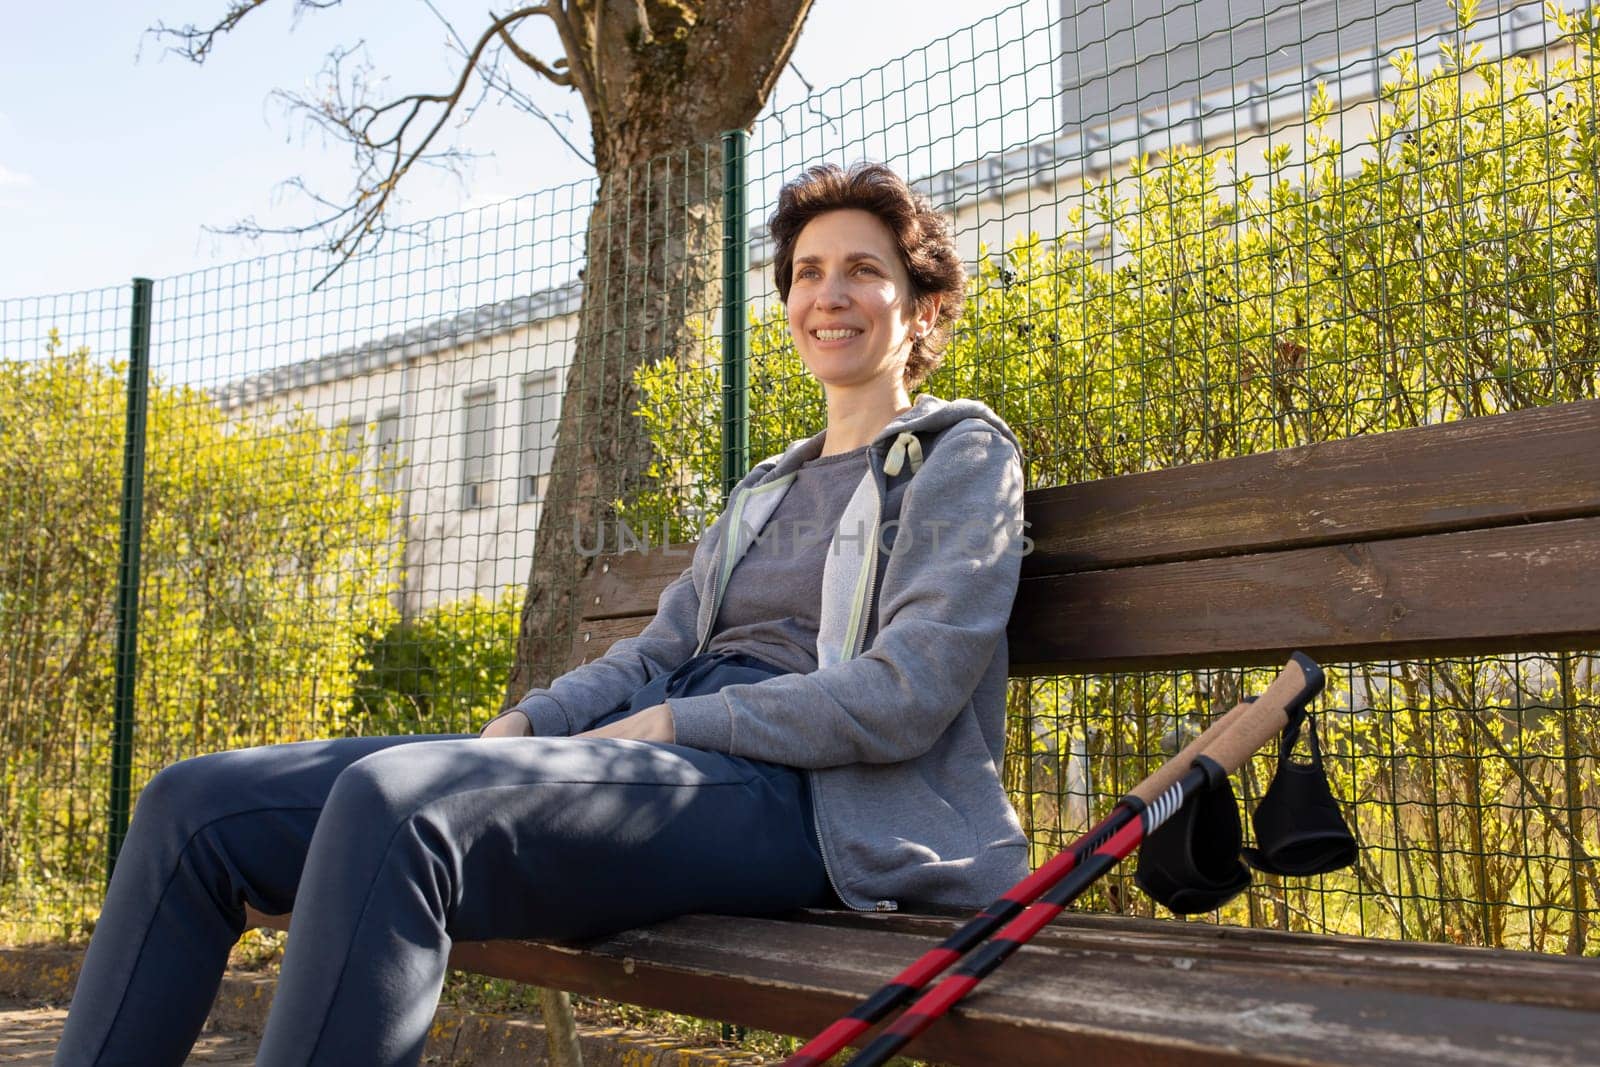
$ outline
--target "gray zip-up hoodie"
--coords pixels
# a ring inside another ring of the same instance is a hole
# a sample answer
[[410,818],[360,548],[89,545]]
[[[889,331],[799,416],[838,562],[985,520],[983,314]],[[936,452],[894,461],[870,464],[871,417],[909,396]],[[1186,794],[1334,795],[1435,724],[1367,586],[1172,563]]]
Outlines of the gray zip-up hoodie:
[[[678,744],[803,768],[809,779],[822,854],[835,890],[850,908],[886,910],[906,902],[963,907],[985,906],[1026,873],[1026,841],[999,779],[1005,736],[1006,624],[1016,591],[1023,548],[1023,479],[1017,438],[988,407],[971,399],[946,402],[926,394],[879,432],[868,451],[868,470],[841,515],[824,568],[816,672],[776,677],[702,696],[669,698]],[[820,455],[826,434],[817,434],[756,465],[734,490],[724,512],[700,540],[689,568],[663,591],[656,616],[639,636],[619,641],[603,656],[526,695],[519,705],[540,736],[579,733],[650,680],[706,648],[729,575],[774,511],[801,464]]]

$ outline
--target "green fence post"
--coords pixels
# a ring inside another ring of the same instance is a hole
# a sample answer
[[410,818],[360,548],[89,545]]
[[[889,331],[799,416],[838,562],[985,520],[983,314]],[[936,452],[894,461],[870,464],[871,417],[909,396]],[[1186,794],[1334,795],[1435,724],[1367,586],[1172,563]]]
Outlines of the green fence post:
[[746,282],[748,267],[748,232],[745,207],[745,160],[748,138],[744,130],[731,130],[722,134],[724,172],[722,345],[723,433],[722,472],[724,501],[749,469],[748,379],[748,323]]
[[[749,238],[745,206],[745,161],[748,137],[744,130],[731,130],[722,134],[724,172],[722,326],[723,437],[722,472],[724,501],[749,469],[748,373],[749,344],[746,282],[747,278]],[[742,1040],[744,1028],[722,1023],[721,1034],[723,1041]]]
[[148,278],[134,278],[121,508],[114,676],[114,713],[107,865],[108,884],[127,831],[129,817],[137,644],[140,556],[142,537],[142,495],[146,441],[146,419],[153,282]]

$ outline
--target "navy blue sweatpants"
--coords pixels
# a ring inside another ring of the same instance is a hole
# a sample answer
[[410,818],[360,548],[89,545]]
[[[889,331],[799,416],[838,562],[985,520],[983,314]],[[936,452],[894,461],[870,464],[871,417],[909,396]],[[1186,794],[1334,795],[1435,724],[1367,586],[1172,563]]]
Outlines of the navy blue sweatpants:
[[[411,736],[309,742],[219,753],[182,761],[156,775],[141,796],[83,967],[56,1060],[57,1064],[181,1064],[200,1031],[249,904],[270,915],[294,911],[285,957],[258,1064],[411,1064],[419,1060],[441,987],[451,941],[503,938],[580,939],[696,911],[744,914],[776,912],[831,900],[802,775],[793,769],[679,746],[620,740]],[[712,653],[654,680],[608,719],[677,695],[704,693],[780,673],[748,657]]]

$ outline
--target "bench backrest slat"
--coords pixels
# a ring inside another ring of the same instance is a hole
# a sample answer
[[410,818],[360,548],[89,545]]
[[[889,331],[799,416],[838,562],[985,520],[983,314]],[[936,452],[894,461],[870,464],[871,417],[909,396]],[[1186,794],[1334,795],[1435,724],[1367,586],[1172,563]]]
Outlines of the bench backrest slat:
[[1437,654],[1579,649],[1600,644],[1600,598],[1584,592],[1600,569],[1600,517],[1089,572],[1023,581],[1010,630],[1011,674],[1018,676],[1195,666],[1281,663],[1297,648],[1326,664]]
[[[1280,661],[1295,647],[1329,663],[1414,655],[1585,648],[1600,644],[1600,598],[1587,592],[1600,568],[1600,401],[1586,401],[1029,492],[1025,504],[1035,549],[1027,559],[1009,633],[1013,676]],[[585,587],[572,665],[594,658],[647,623],[662,589],[688,565],[692,545],[604,557]]]
[[693,543],[671,545],[664,551],[657,545],[648,550],[603,555],[585,583],[581,615],[583,621],[653,615],[661,592],[690,565],[694,547]]
[[1322,443],[1230,459],[1043,489],[1027,495],[1027,516],[1036,546],[1024,563],[1024,577],[1437,533],[1600,514],[1600,402],[1585,401]]

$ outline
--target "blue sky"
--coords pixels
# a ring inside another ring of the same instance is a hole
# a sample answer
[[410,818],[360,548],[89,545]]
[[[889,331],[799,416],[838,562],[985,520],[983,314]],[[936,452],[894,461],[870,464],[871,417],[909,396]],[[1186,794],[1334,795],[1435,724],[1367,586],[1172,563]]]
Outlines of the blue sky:
[[[293,17],[291,0],[280,0],[252,14],[203,67],[170,55],[144,31],[155,23],[207,22],[226,8],[226,0],[98,0],[75,4],[9,3],[0,44],[0,299],[120,285],[135,274],[158,277],[245,258],[275,247],[205,232],[249,216],[281,225],[307,221],[310,206],[282,191],[282,180],[300,174],[316,189],[335,196],[345,193],[351,173],[347,149],[303,128],[269,97],[274,88],[299,89],[314,83],[328,48],[362,41],[372,65],[396,94],[445,85],[453,70],[443,27],[422,0],[349,0],[340,8]],[[441,173],[415,172],[406,178],[400,218],[427,218],[575,180],[588,170],[542,123],[510,108],[486,105],[456,139],[463,149],[485,154],[462,181]],[[806,80],[819,87],[835,84],[1008,6],[999,0],[816,0],[793,60]],[[529,78],[521,83],[546,111],[571,113],[573,141],[587,149],[588,131],[577,95]],[[470,36],[482,25],[482,0],[434,0],[434,6]],[[554,56],[554,34],[540,26],[518,38],[535,51]],[[773,97],[779,106],[803,99],[805,89],[790,71]]]

